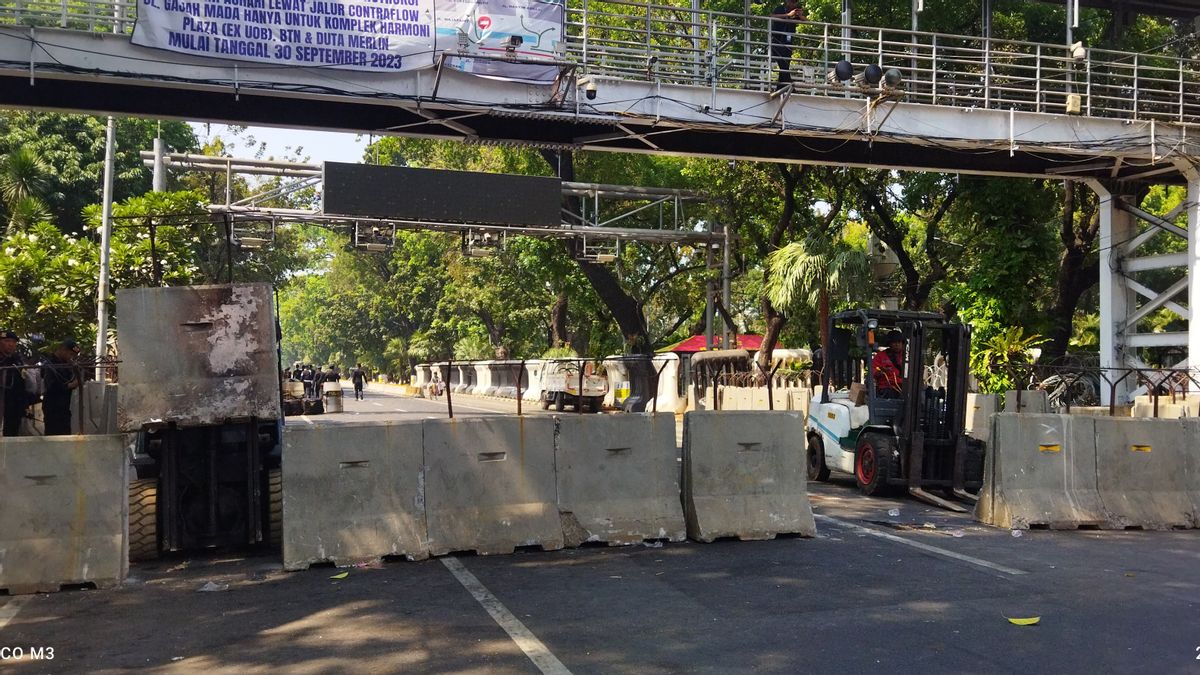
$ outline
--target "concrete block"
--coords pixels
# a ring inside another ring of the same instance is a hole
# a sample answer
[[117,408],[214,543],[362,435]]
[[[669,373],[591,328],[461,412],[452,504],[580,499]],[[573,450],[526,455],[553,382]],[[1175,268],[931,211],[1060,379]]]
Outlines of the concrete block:
[[12,594],[59,591],[62,585],[90,583],[102,588],[119,584],[127,574],[128,466],[123,436],[116,435],[5,438],[0,443],[0,589]]
[[1196,448],[1188,434],[1188,426],[1181,420],[1165,420],[1096,418],[1097,486],[1102,503],[1116,527],[1139,527],[1149,529],[1169,529],[1175,527],[1195,527],[1199,525],[1192,492],[1199,484],[1188,470],[1194,463]]
[[1187,476],[1187,490],[1193,513],[1197,518],[1196,526],[1200,528],[1200,419],[1191,418],[1183,421],[1184,426],[1185,454],[1185,472]]
[[801,389],[799,390],[789,390],[790,405],[789,409],[799,414],[803,419],[807,419],[811,405],[812,397],[811,391],[807,389]]
[[804,420],[798,413],[782,411],[703,411],[686,413],[684,419],[683,464],[684,509],[689,537],[705,543],[721,537],[735,536],[741,539],[772,539],[778,534],[791,533],[815,536],[815,525],[807,492],[804,445]]
[[1018,410],[1017,392],[1010,390],[1005,395],[1004,413],[1045,413],[1049,412],[1047,392],[1038,390],[1024,390],[1020,392],[1020,406]]
[[425,421],[426,504],[430,551],[436,556],[455,551],[474,550],[481,554],[510,553],[518,546],[540,545],[545,551],[563,548],[564,540],[557,507],[554,460],[554,418],[548,417],[500,417]]
[[1156,412],[1153,397],[1146,395],[1135,397],[1131,414],[1132,418],[1152,418],[1177,420],[1181,418],[1197,416],[1190,413],[1194,404],[1182,397],[1177,397],[1173,402],[1170,396],[1164,395],[1158,397],[1158,403]]
[[410,422],[356,423],[333,425],[286,425],[283,436],[284,446],[282,470],[283,496],[283,554],[285,570],[304,569],[315,562],[331,562],[343,566],[387,556],[405,556],[413,560],[428,557],[424,507],[422,422]]
[[631,544],[650,539],[681,541],[687,537],[680,497],[678,452],[675,440],[674,413],[646,414],[631,413],[622,415],[565,415],[557,417],[555,452],[558,504],[567,546],[576,546],[586,541],[603,541],[612,545]]
[[998,397],[994,394],[988,394],[968,393],[966,403],[965,431],[968,436],[980,440],[990,447],[991,443],[991,415],[998,411]]
[[1026,529],[1034,525],[1066,530],[1083,526],[1104,527],[1109,525],[1110,519],[1102,504],[1096,485],[1096,426],[1098,418],[1070,415],[1001,413],[993,416],[992,444],[986,457],[984,481],[975,514],[978,521],[1005,528]]
[[1072,406],[1068,414],[1065,409],[1061,410],[1064,414],[1081,415],[1085,415],[1099,417],[1123,417],[1127,418],[1131,416],[1132,409],[1132,405],[1117,405],[1110,411],[1110,406]]

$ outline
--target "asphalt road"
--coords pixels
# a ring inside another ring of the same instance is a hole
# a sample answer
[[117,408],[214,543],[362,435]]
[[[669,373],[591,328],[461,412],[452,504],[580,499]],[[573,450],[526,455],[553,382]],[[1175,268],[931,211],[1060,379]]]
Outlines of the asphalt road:
[[[1200,672],[1200,532],[1028,531],[1018,537],[909,500],[865,499],[845,483],[812,487],[819,537],[753,542],[682,543],[393,562],[343,570],[320,568],[285,574],[276,557],[211,556],[135,565],[124,588],[0,598],[0,648],[22,648],[26,658],[0,661],[4,672],[270,672],[562,673],[899,672]],[[1014,626],[1006,618],[1042,617],[1036,626]],[[36,648],[54,648],[54,660],[32,660]],[[419,414],[410,402],[403,402],[404,414]],[[221,591],[200,592],[210,582]]]

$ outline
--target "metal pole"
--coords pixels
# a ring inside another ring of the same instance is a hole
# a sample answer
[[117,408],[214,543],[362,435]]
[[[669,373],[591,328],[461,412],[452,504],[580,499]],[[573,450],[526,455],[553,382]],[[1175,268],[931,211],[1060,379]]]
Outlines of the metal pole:
[[107,354],[108,306],[109,293],[112,217],[113,182],[115,149],[115,119],[111,116],[107,117],[105,161],[103,178],[100,265],[97,301],[97,333],[95,347],[97,362],[94,378],[98,381],[104,381],[104,368],[100,363]]
[[448,415],[452,420],[454,416],[453,414],[452,399],[451,374],[453,366],[452,358],[448,358],[447,363],[446,377],[444,379],[444,384],[446,392],[447,405]]
[[713,266],[713,254],[711,245],[706,245],[706,267],[705,290],[706,299],[705,316],[705,349],[710,351],[713,347],[713,331],[714,295],[715,291],[711,273]]
[[522,387],[522,383],[525,373],[526,361],[522,360],[519,365],[519,369],[517,373],[516,391],[517,401],[517,415],[522,416],[522,400],[523,394]]
[[579,380],[576,405],[576,410],[577,414],[583,414],[584,387],[584,372],[585,362],[580,360],[579,369]]
[[[731,235],[728,225],[722,225],[724,238],[723,245],[722,276],[722,305],[727,314],[732,315],[731,306]],[[735,341],[731,341],[731,333],[732,328],[727,322],[723,322],[722,339],[722,344],[729,348],[736,348]]]
[[166,192],[165,157],[165,145],[161,137],[156,137],[153,142],[154,163],[153,168],[152,189],[156,192]]

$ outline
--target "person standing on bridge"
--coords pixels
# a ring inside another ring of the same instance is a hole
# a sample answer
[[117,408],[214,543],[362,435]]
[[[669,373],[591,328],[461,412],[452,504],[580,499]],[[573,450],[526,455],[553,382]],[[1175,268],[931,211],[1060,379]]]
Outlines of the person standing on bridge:
[[784,4],[777,7],[771,12],[770,31],[770,50],[773,61],[779,71],[777,84],[781,87],[792,84],[791,66],[794,50],[793,43],[798,22],[807,20],[806,13],[799,0],[785,0]]
[[367,379],[367,375],[361,363],[357,363],[355,368],[351,373],[351,379],[353,384],[355,400],[364,400],[364,387]]

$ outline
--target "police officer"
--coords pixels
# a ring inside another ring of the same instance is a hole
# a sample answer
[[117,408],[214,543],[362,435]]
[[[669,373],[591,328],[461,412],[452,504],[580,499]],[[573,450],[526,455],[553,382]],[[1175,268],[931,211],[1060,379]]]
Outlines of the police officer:
[[2,330],[0,334],[0,401],[2,401],[2,436],[18,436],[21,422],[28,404],[22,370],[25,363],[17,349],[18,343],[17,335],[10,330]]
[[42,366],[42,374],[44,389],[42,409],[46,436],[67,435],[71,434],[71,413],[70,404],[72,393],[81,386],[81,373],[75,362],[80,350],[75,340],[68,337],[60,343]]

